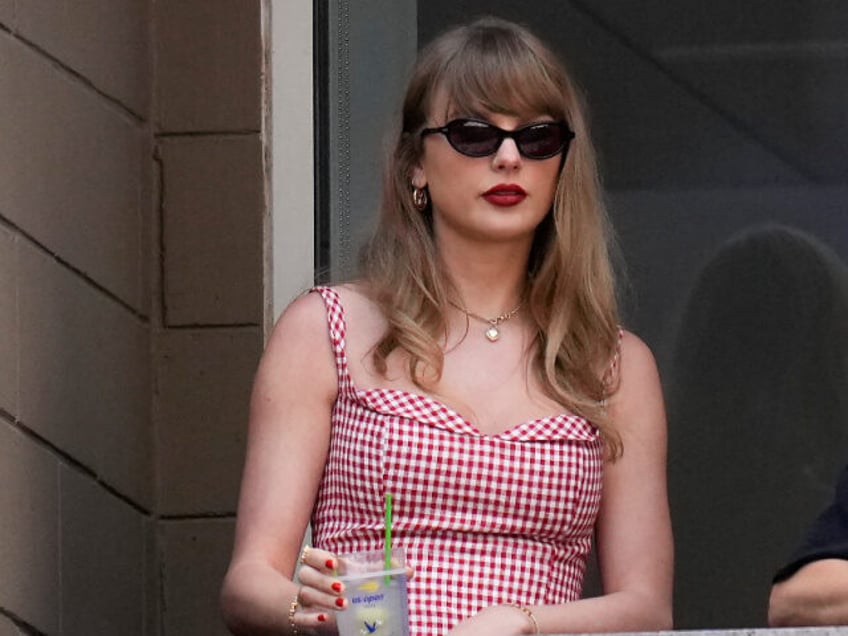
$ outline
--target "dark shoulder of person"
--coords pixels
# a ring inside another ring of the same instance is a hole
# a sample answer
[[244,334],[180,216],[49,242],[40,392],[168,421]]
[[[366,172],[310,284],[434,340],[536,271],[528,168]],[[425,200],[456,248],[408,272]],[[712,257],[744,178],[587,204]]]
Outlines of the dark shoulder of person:
[[846,465],[839,478],[833,501],[819,516],[808,529],[802,543],[789,560],[775,575],[773,582],[777,583],[788,578],[803,566],[817,560],[833,558],[848,559],[848,465]]

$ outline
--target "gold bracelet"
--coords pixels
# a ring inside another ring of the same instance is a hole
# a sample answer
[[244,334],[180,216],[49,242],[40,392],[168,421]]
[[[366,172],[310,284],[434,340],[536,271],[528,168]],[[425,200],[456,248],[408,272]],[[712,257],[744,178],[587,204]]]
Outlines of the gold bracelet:
[[534,615],[531,610],[527,607],[518,603],[509,603],[508,605],[517,609],[523,613],[530,621],[533,627],[533,634],[541,634],[540,629],[537,621]]
[[291,630],[291,635],[297,636],[299,633],[297,626],[294,622],[294,616],[298,608],[299,602],[299,592],[295,596],[291,602],[288,612],[288,618]]

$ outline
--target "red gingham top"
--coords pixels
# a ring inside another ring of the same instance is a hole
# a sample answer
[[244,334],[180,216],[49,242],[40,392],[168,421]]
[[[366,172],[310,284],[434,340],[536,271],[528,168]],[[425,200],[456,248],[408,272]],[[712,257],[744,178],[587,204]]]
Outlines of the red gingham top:
[[352,383],[345,351],[346,324],[338,293],[327,287],[315,289],[322,295],[328,311],[329,331],[337,365],[339,392],[332,414],[330,450],[312,519],[314,545],[340,554],[383,547],[384,493],[393,493],[393,545],[403,548],[416,574],[409,584],[410,636],[438,636],[486,606],[514,602],[529,605],[562,603],[579,598],[601,496],[603,459],[599,432],[584,418],[565,413],[524,422],[496,435],[484,435],[454,410],[430,397],[393,389],[360,389]]

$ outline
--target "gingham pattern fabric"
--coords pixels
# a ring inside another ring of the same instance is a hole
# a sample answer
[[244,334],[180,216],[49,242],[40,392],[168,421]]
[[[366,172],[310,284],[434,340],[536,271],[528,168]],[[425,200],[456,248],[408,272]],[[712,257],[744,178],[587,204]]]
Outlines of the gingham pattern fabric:
[[356,388],[350,376],[345,351],[345,320],[338,294],[331,288],[317,288],[327,305],[330,336],[338,369],[339,393],[332,415],[332,430],[329,453],[312,520],[314,545],[340,554],[383,547],[383,505],[385,492],[393,493],[393,545],[403,548],[416,576],[409,582],[410,635],[415,636],[441,636],[463,619],[490,605],[514,602],[529,605],[562,603],[580,598],[587,555],[600,502],[602,478],[602,444],[596,429],[585,419],[567,413],[525,422],[497,435],[485,435],[451,408],[429,397],[399,390]]

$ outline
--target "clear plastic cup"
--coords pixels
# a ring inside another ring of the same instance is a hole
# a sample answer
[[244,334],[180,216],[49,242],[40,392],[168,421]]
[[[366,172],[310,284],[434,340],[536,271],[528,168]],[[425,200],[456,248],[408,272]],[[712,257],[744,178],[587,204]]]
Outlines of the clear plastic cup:
[[384,550],[379,550],[339,556],[339,578],[345,585],[345,595],[350,605],[336,614],[339,636],[409,636],[408,617],[407,583],[404,551],[395,547],[391,552],[391,566],[386,568]]

